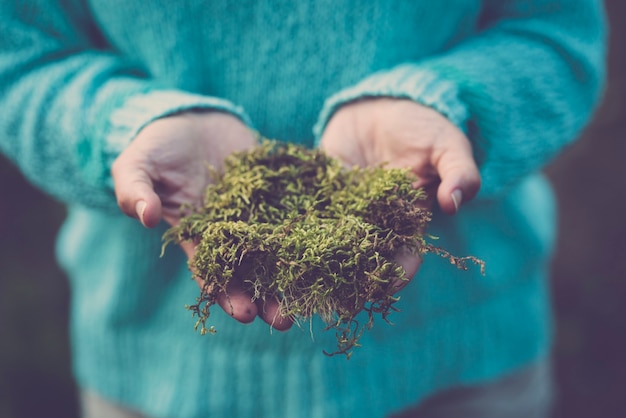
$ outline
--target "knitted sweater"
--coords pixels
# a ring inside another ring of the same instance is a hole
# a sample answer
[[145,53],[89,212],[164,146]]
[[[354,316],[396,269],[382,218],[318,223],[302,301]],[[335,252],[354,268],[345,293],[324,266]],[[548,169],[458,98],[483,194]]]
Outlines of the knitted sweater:
[[[0,3],[0,148],[35,185],[68,205],[68,216],[58,240],[58,258],[68,275],[72,288],[71,327],[75,375],[79,386],[154,417],[253,416],[280,417],[379,417],[416,403],[432,393],[457,385],[479,383],[501,376],[547,354],[550,340],[550,312],[545,280],[554,236],[554,204],[550,188],[538,171],[578,134],[590,116],[602,88],[605,32],[601,0],[536,0],[372,1],[356,0],[284,1],[226,1],[26,0]],[[193,331],[194,320],[183,306],[194,302],[199,291],[188,272],[183,252],[172,248],[160,259],[161,237],[166,224],[149,231],[117,209],[109,170],[112,162],[143,126],[155,119],[189,109],[216,109],[234,113],[263,135],[313,146],[336,108],[348,102],[373,95],[409,98],[438,110],[465,131],[472,142],[483,182],[479,196],[452,218],[436,212],[430,232],[439,238],[439,244],[457,255],[474,255],[487,262],[485,277],[476,268],[462,273],[437,256],[426,256],[422,269],[402,293],[390,325],[380,322],[366,332],[351,359],[321,353],[335,348],[335,338],[317,319],[281,334],[259,320],[242,326],[216,308],[209,319],[218,334],[203,337]]]

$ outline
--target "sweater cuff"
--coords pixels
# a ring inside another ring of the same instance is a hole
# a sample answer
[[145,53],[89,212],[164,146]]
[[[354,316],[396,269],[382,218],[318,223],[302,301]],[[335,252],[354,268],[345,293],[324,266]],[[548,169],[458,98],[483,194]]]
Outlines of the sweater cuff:
[[113,162],[143,128],[153,121],[185,111],[206,110],[228,112],[241,119],[244,124],[251,126],[250,119],[242,108],[224,99],[193,94],[177,90],[158,90],[139,93],[129,97],[116,109],[112,112],[108,122],[107,133],[104,144],[103,151],[104,157],[102,174],[108,186],[112,187],[113,185],[109,170]]
[[449,81],[438,77],[436,73],[414,64],[404,64],[393,69],[375,73],[359,83],[332,96],[326,101],[313,131],[317,146],[327,124],[336,111],[345,104],[367,98],[390,97],[401,99],[409,99],[421,104],[432,108],[442,114],[464,132],[468,114],[465,104],[460,100],[457,86]]

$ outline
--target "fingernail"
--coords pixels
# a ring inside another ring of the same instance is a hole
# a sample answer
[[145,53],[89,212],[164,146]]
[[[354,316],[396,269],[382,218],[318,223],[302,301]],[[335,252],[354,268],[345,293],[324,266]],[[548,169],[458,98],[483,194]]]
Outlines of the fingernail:
[[144,217],[144,213],[147,205],[145,201],[141,200],[136,203],[136,207],[135,207],[138,217],[141,222],[145,227]]
[[456,189],[451,193],[451,197],[455,207],[455,213],[458,212],[460,205],[462,201],[462,191],[458,189]]

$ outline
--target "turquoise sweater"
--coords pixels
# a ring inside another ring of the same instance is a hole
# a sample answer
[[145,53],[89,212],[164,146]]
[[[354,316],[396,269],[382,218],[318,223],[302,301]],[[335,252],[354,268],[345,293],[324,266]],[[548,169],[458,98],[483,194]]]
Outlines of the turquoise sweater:
[[[281,417],[381,417],[454,385],[480,383],[512,371],[549,353],[550,317],[546,281],[555,232],[555,208],[549,185],[537,172],[574,138],[588,120],[602,88],[605,32],[601,0],[536,0],[372,1],[356,0],[284,1],[228,1],[26,0],[0,3],[0,148],[34,184],[67,204],[69,214],[58,240],[58,258],[71,281],[74,372],[79,386],[155,417],[250,416]],[[280,334],[261,321],[242,326],[215,308],[210,320],[218,335],[202,337],[193,331],[193,320],[183,306],[195,301],[198,291],[187,270],[183,253],[173,247],[160,259],[161,236],[167,225],[149,231],[117,209],[109,169],[112,162],[143,126],[157,118],[188,109],[218,109],[234,113],[264,135],[313,146],[334,110],[344,103],[368,96],[406,97],[437,109],[466,132],[473,144],[484,183],[480,195],[453,218],[435,212],[431,232],[455,255],[475,255],[487,261],[487,275],[481,276],[477,268],[463,273],[436,256],[427,256],[421,271],[403,292],[391,325],[379,322],[363,338],[351,359],[326,357],[321,350],[335,348],[334,334],[323,332],[319,320]]]

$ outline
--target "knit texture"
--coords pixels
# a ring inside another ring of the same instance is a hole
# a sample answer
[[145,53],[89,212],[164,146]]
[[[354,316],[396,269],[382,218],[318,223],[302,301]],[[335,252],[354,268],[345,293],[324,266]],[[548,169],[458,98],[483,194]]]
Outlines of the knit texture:
[[[69,205],[69,214],[58,241],[58,259],[69,275],[72,291],[72,341],[75,373],[79,386],[154,417],[255,416],[278,417],[380,417],[416,403],[433,392],[457,385],[483,382],[517,369],[549,352],[550,314],[545,280],[554,239],[554,203],[550,187],[537,171],[578,135],[589,117],[602,89],[605,33],[601,0],[458,0],[450,2],[333,0],[309,1],[213,1],[33,0],[0,3],[0,149],[41,189]],[[407,98],[436,109],[466,132],[473,145],[484,183],[479,196],[452,219],[436,212],[430,232],[455,255],[475,255],[487,263],[487,275],[482,277],[477,268],[463,273],[437,257],[427,256],[420,272],[402,293],[390,325],[377,322],[350,359],[323,356],[322,351],[334,348],[335,338],[318,319],[281,334],[259,320],[244,327],[216,308],[209,319],[218,335],[203,337],[193,332],[193,320],[183,306],[194,302],[198,291],[189,274],[182,251],[172,247],[159,259],[164,224],[150,231],[117,210],[109,171],[112,162],[142,127],[155,119],[183,111],[206,108],[230,112],[265,136],[313,146],[336,110],[348,102],[379,96]]]

